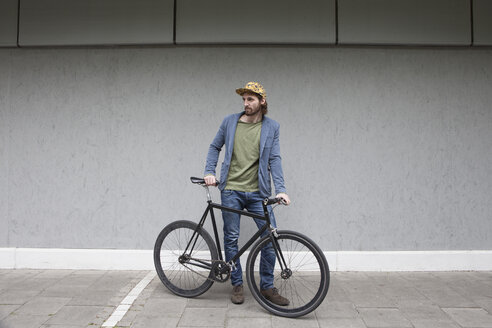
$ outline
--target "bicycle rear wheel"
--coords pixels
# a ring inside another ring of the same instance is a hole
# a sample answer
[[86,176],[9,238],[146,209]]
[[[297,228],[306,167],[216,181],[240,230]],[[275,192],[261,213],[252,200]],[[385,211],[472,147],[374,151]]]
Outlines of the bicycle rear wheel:
[[[206,230],[202,229],[197,229],[198,225],[190,221],[177,221],[170,224],[163,229],[156,240],[154,248],[154,264],[159,277],[163,284],[171,291],[175,294],[185,297],[195,297],[202,294],[210,288],[213,283],[213,275],[211,269],[211,265],[213,261],[218,259],[218,253],[215,244],[213,240]],[[191,244],[185,254],[185,249],[189,244]],[[195,231],[197,232],[194,238],[193,237]]]
[[[278,290],[279,294],[289,299],[290,303],[286,306],[279,306],[269,301],[261,294],[260,285],[260,268],[261,250],[266,246],[271,246],[270,236],[262,237],[252,248],[247,260],[247,281],[253,296],[264,308],[276,315],[287,317],[297,317],[308,314],[317,308],[323,301],[328,291],[329,285],[329,268],[325,256],[316,244],[306,236],[292,231],[277,231],[278,237],[276,237],[279,248],[275,263],[263,263],[265,269],[273,271],[274,277],[274,285]],[[279,256],[283,256],[287,267],[281,270]]]

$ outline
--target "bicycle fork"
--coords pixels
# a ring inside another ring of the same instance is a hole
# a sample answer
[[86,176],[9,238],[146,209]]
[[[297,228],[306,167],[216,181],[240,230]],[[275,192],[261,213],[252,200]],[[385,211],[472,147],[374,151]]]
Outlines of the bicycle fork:
[[292,275],[292,271],[288,267],[278,242],[278,236],[277,229],[271,225],[270,218],[268,210],[268,205],[271,204],[268,198],[262,202],[264,214],[266,219],[266,224],[268,224],[269,235],[277,258],[281,269],[281,277],[284,279],[288,279]]
[[292,274],[292,272],[290,268],[288,268],[287,263],[281,250],[280,246],[278,242],[278,238],[277,229],[270,226],[270,234],[269,234],[277,259],[278,259],[281,270],[281,277],[284,279],[289,279]]

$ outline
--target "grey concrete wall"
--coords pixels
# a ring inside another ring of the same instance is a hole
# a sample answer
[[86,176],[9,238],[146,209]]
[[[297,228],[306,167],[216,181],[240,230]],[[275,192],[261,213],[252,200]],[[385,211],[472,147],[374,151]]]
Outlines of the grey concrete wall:
[[338,38],[339,44],[380,44],[435,45],[471,45],[471,17],[470,8],[471,2],[467,0],[408,0],[338,0]]
[[0,4],[0,47],[120,45],[221,44],[317,44],[331,44],[438,45],[466,46],[491,44],[490,0],[311,0],[302,2],[293,0],[248,1],[248,7],[258,9],[253,15],[240,0],[210,0],[206,1],[186,0],[86,0],[2,0]]
[[[198,219],[205,200],[203,191],[189,183],[188,176],[202,174],[207,149],[223,117],[242,108],[234,89],[250,80],[261,80],[269,95],[270,116],[281,123],[281,144],[286,182],[293,205],[276,209],[280,228],[300,230],[314,238],[324,250],[415,250],[492,249],[492,108],[492,51],[488,49],[470,49],[238,47],[166,47],[160,48],[98,49],[0,49],[0,232],[0,247],[124,248],[150,249],[160,228],[175,219]],[[252,231],[250,222],[244,222],[245,231]]]
[[17,33],[18,11],[18,0],[2,0],[0,3],[0,47],[10,47],[17,46]]
[[0,65],[0,228],[0,247],[9,244],[8,238],[9,234],[9,224],[8,205],[9,195],[8,191],[9,175],[9,152],[7,148],[9,144],[8,115],[8,111],[10,107],[9,87],[11,78],[10,74],[11,56],[3,56],[3,52],[0,52],[4,63]]
[[181,0],[176,2],[176,44],[232,43],[241,44],[247,43],[268,44],[284,44],[289,43],[304,44],[308,43],[325,44],[336,44],[336,5],[334,0],[310,0],[302,2],[295,0],[270,1],[252,0],[246,6],[241,1],[227,0],[192,1]]
[[20,2],[19,29],[19,46],[61,46],[84,45],[104,45],[169,44],[173,43],[174,0],[105,0],[101,1],[95,0],[80,1],[76,0],[24,0]]
[[485,0],[473,0],[473,45],[484,45],[488,46],[492,45],[492,2]]

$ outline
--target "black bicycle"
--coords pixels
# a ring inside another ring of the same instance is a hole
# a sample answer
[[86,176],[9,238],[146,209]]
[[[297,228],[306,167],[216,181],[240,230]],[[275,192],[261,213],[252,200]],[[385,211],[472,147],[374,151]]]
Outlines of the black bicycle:
[[[237,259],[257,240],[250,250],[246,266],[246,276],[248,285],[254,298],[267,310],[276,315],[287,317],[296,317],[308,314],[317,308],[325,298],[329,287],[329,267],[323,252],[311,239],[297,232],[285,230],[278,230],[271,226],[267,205],[279,203],[280,199],[264,199],[263,204],[264,215],[234,209],[212,202],[209,190],[205,183],[204,179],[192,177],[191,181],[204,187],[207,193],[207,207],[198,224],[193,222],[184,220],[172,222],[161,231],[155,243],[154,252],[154,262],[157,273],[163,284],[174,294],[185,297],[195,297],[207,291],[214,282],[223,282],[227,281]],[[228,263],[223,260],[213,208],[236,213],[249,217],[267,221],[236,254]],[[266,299],[260,292],[260,261],[262,248],[272,246],[277,257],[273,269],[274,275],[274,284],[279,293],[291,301],[288,306],[279,306]],[[203,226],[210,213],[214,232],[215,242]],[[261,236],[268,229],[268,234]]]

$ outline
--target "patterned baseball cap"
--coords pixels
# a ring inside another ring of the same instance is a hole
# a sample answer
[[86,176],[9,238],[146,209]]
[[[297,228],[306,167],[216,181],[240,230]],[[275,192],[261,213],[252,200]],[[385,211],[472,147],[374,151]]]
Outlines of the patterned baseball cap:
[[236,93],[240,95],[241,95],[246,92],[252,92],[257,94],[266,99],[266,94],[265,90],[262,85],[257,82],[249,82],[242,88],[236,89]]

